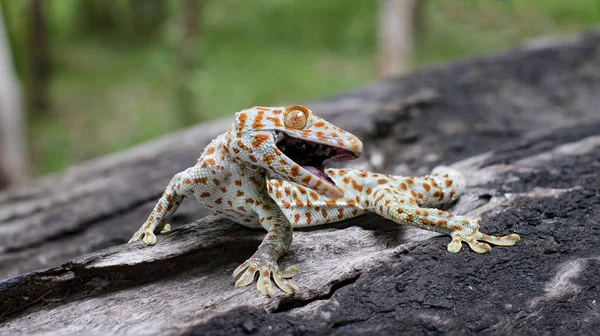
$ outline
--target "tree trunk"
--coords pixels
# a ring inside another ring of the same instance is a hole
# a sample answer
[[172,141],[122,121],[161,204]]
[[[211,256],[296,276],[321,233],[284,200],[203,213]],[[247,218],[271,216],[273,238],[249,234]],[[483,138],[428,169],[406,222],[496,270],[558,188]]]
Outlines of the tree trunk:
[[379,49],[379,76],[384,77],[393,76],[408,72],[412,67],[412,63],[416,26],[420,21],[418,16],[421,12],[416,8],[420,8],[419,0],[380,0],[379,13],[379,20],[378,41]]
[[180,18],[180,37],[176,61],[176,101],[179,123],[183,126],[187,126],[194,123],[198,120],[196,113],[196,98],[193,92],[192,82],[197,56],[196,50],[199,37],[198,26],[201,13],[201,0],[185,0],[180,3],[181,7]]
[[28,159],[26,147],[25,118],[22,103],[21,93],[17,77],[14,71],[14,65],[9,41],[4,26],[3,16],[0,7],[0,189],[12,184],[24,181],[28,176]]
[[30,13],[29,48],[30,70],[29,96],[30,110],[34,113],[46,112],[49,108],[48,84],[50,77],[51,66],[50,63],[50,57],[47,40],[47,33],[46,20],[44,12],[44,0],[30,0]]

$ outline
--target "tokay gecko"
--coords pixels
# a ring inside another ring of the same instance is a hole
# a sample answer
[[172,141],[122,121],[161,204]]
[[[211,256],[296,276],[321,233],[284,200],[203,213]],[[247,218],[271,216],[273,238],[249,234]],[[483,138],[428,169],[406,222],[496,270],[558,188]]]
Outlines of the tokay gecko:
[[260,293],[270,296],[274,294],[272,280],[283,291],[292,295],[299,289],[289,280],[298,271],[294,265],[280,271],[277,260],[291,247],[293,228],[313,226],[344,220],[372,211],[392,221],[450,235],[451,241],[446,249],[456,254],[464,241],[477,253],[491,252],[490,244],[512,246],[521,239],[516,233],[498,237],[479,232],[479,219],[471,219],[433,208],[457,199],[466,185],[462,174],[448,167],[436,167],[429,176],[419,177],[395,176],[351,169],[338,169],[324,168],[324,161],[344,161],[358,158],[362,151],[362,143],[358,138],[319,117],[306,107],[297,105],[288,107],[252,107],[236,113],[234,124],[210,143],[203,151],[196,165],[175,175],[146,221],[129,241],[141,240],[148,245],[156,244],[156,234],[171,230],[167,221],[185,197],[195,196],[198,201],[217,213],[245,226],[265,229],[267,234],[255,253],[233,272],[234,278],[241,274],[235,284],[236,288],[252,284],[258,272],[257,288]]

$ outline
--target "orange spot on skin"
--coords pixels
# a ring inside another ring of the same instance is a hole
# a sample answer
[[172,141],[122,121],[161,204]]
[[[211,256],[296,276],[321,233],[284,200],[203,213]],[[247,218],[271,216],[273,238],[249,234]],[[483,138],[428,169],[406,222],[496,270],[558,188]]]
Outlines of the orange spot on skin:
[[160,212],[161,212],[163,208],[162,203],[159,203],[157,206],[157,211]]
[[344,217],[344,213],[342,208],[338,208],[338,219],[343,219]]
[[199,196],[203,198],[210,197],[210,193],[208,192],[204,192]]
[[441,226],[446,226],[448,222],[445,220],[438,220],[437,224]]
[[361,171],[357,174],[359,177],[366,178],[368,176],[367,172]]
[[385,179],[378,179],[377,182],[379,184],[386,184],[388,181]]
[[343,176],[347,174],[348,172],[347,170],[343,169],[339,170],[338,169],[338,174],[341,176]]
[[268,154],[264,156],[263,157],[263,162],[267,163],[268,164],[272,163],[275,159],[276,158],[274,154]]
[[241,190],[237,190],[236,195],[238,197],[242,197],[244,194],[245,193]]
[[321,213],[323,217],[323,218],[327,218],[328,217],[328,213],[327,210],[323,209],[321,209]]
[[202,178],[197,178],[193,179],[193,183],[196,184],[206,184],[206,183],[208,179],[209,178],[204,177]]
[[398,210],[397,208],[397,213],[400,214],[404,213],[404,210],[400,208]]
[[208,158],[204,160],[205,163],[210,166],[214,166],[216,164],[214,159],[210,158]]
[[437,212],[437,216],[438,215],[440,216],[444,214],[444,211],[440,210],[438,210]]
[[417,215],[421,215],[421,211],[420,210],[416,210],[415,213]]
[[255,134],[252,141],[252,146],[256,148],[260,147],[266,142],[270,139],[270,136],[265,134]]
[[405,183],[401,183],[400,188],[406,191],[408,190],[408,189],[407,185]]
[[310,181],[312,177],[310,176],[312,175],[305,175],[307,176],[300,181],[303,183],[304,183],[308,184]]
[[358,192],[362,192],[363,188],[363,186],[359,184],[354,180],[352,180],[352,185],[353,189],[357,190]]
[[281,201],[281,202],[284,207],[286,208],[290,208],[291,206],[292,205],[288,202],[284,200]]
[[311,224],[312,222],[312,214],[310,212],[306,212],[305,215],[307,219],[307,224]]
[[295,164],[297,165],[294,165],[291,169],[291,175],[295,177],[299,175],[300,175],[300,169],[301,169],[299,165]]
[[450,187],[452,185],[453,181],[448,179],[444,181],[446,182],[445,183],[446,187]]
[[347,200],[346,203],[350,206],[355,206],[356,204],[356,202],[352,200]]
[[322,121],[317,121],[319,122],[314,123],[313,127],[321,128],[325,126],[325,123]]
[[295,214],[294,216],[294,220],[296,224],[298,223],[300,219],[300,215],[299,214]]
[[220,180],[215,178],[214,180],[213,178],[213,183],[217,186],[221,185],[220,184]]
[[264,110],[263,112],[262,110],[258,112],[255,118],[252,126],[254,130],[259,130],[263,128],[263,123],[262,123],[264,116]]
[[214,201],[215,203],[220,205],[221,203],[222,205],[222,198],[220,197]]
[[336,205],[338,203],[334,200],[328,200],[324,203],[326,203],[326,205],[332,207]]
[[304,202],[300,201],[302,200],[297,200],[296,202],[296,206],[301,207],[305,206],[304,205]]
[[282,197],[282,195],[280,191],[278,190],[276,190],[275,195],[276,199],[281,199]]
[[406,221],[409,222],[413,222],[414,218],[413,216],[409,214],[409,215],[406,216]]
[[427,193],[428,192],[429,192],[431,188],[431,186],[429,184],[425,183],[423,183],[423,187]]
[[244,201],[249,204],[254,204],[255,202],[253,199],[249,198],[248,198]]
[[427,217],[429,214],[427,211],[424,211],[423,214],[423,216]]
[[245,128],[245,124],[247,120],[248,117],[246,113],[240,113],[238,117],[239,125],[239,129],[243,129]]
[[173,198],[172,197],[170,194],[166,194],[165,197],[166,200],[169,201]]
[[215,152],[215,148],[213,147],[209,147],[208,149],[207,147],[206,154],[209,155],[210,155],[214,153]]
[[406,182],[410,185],[414,184],[414,180],[411,176],[410,178],[408,178],[407,177]]
[[[281,122],[279,118],[273,117],[267,117],[266,119],[271,122],[272,122],[274,126],[279,127],[284,127],[284,126]],[[280,112],[281,114],[281,111]]]
[[223,187],[220,188],[221,192],[225,193],[226,191],[227,193],[227,188]]
[[372,188],[370,187],[366,189],[366,194],[369,195],[372,193]]
[[252,155],[249,156],[250,161],[255,162],[259,161]]
[[417,191],[411,190],[411,195],[416,198],[418,196],[416,192]]
[[313,191],[310,191],[309,194],[312,199],[317,200],[318,200],[319,197],[317,193]]

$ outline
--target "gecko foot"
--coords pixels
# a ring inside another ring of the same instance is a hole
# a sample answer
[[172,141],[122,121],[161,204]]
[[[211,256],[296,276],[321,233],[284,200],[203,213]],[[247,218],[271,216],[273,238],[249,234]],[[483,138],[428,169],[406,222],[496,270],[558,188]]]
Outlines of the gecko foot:
[[[156,242],[156,237],[154,233],[150,230],[143,227],[136,232],[128,242],[129,243],[131,243],[139,240],[142,239],[145,244],[150,246],[155,244]],[[170,231],[171,229],[171,225],[167,223],[164,226],[160,232],[161,233],[165,233]]]
[[297,269],[295,266],[291,266],[284,270],[283,272],[279,270],[277,263],[269,260],[261,260],[256,254],[239,266],[233,273],[234,278],[238,276],[241,272],[245,270],[241,277],[236,281],[235,286],[238,287],[243,287],[251,284],[254,280],[256,272],[259,272],[259,278],[257,284],[257,288],[260,293],[267,296],[273,296],[274,293],[271,282],[271,276],[278,287],[283,291],[289,294],[294,294],[298,292],[298,287],[286,279],[293,277],[297,273]]
[[[504,246],[511,246],[516,244],[520,240],[520,236],[516,234],[510,234],[502,237],[494,236],[482,233],[477,229],[476,229],[466,234],[463,229],[458,228],[450,233],[452,240],[448,245],[447,248],[449,252],[456,253],[460,251],[462,246],[463,241],[469,244],[470,248],[477,253],[486,253],[491,251],[491,248],[489,244],[480,242],[478,241],[484,241],[495,245]],[[477,227],[480,219],[477,219]]]

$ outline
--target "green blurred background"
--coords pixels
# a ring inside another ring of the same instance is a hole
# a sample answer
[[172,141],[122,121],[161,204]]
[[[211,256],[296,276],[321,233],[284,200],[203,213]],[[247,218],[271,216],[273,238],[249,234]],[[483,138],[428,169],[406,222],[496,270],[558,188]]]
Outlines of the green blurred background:
[[[226,116],[247,106],[299,103],[345,91],[377,78],[377,36],[378,0],[207,0],[201,1],[133,0],[1,0],[5,26],[10,39],[15,65],[26,98],[28,154],[33,175],[59,171],[79,161],[116,151],[195,123]],[[531,38],[544,35],[571,35],[596,25],[600,20],[600,0],[428,0],[422,9],[415,41],[414,68],[428,67],[460,57],[485,54],[519,45]],[[42,42],[32,37],[32,21],[41,19],[45,25]],[[190,36],[182,38],[182,26],[193,24]]]

